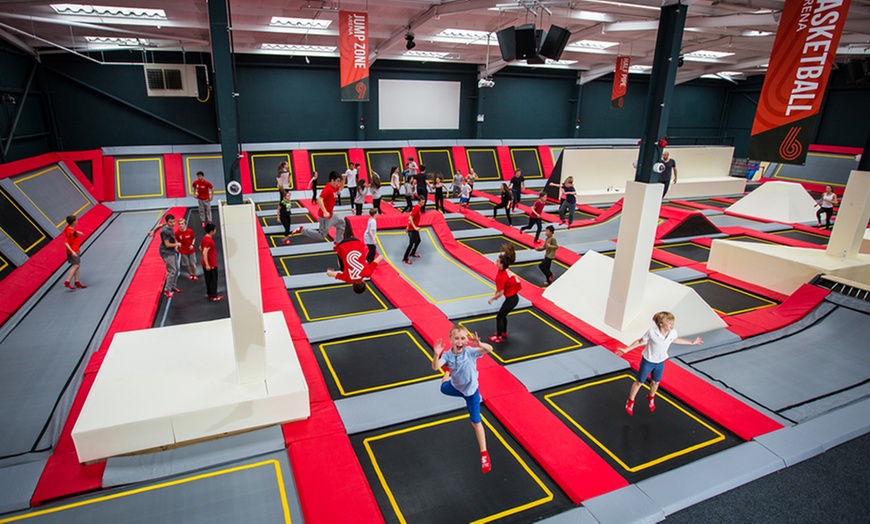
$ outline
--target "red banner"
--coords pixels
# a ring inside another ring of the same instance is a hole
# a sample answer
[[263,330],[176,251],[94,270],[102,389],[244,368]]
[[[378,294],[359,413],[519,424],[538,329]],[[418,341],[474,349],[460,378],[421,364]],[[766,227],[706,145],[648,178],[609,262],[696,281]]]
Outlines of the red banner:
[[782,13],[754,121],[749,146],[749,155],[751,159],[804,165],[818,112],[823,98],[831,68],[849,9],[850,0],[786,0]]
[[622,108],[624,105],[624,98],[626,94],[630,64],[630,56],[618,56],[616,60],[616,66],[612,90],[611,103],[611,108]]
[[365,102],[369,101],[369,73],[368,60],[370,45],[368,37],[368,18],[366,12],[339,11],[339,33],[341,100]]

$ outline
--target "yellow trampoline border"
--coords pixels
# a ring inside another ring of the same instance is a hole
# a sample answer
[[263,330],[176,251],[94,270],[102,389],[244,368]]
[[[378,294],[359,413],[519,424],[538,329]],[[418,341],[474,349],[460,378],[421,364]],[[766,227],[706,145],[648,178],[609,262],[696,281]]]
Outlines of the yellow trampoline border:
[[[371,180],[371,174],[373,170],[371,166],[371,157],[374,155],[395,154],[398,159],[398,164],[395,166],[399,168],[399,173],[403,172],[403,166],[401,150],[393,149],[386,150],[378,150],[366,151],[366,167],[369,174],[369,180]],[[381,177],[381,183],[385,185],[390,181],[384,179],[390,176],[390,173],[378,173],[379,177]]]
[[451,182],[455,173],[455,169],[453,161],[452,151],[448,149],[417,149],[417,155],[420,163],[425,165],[426,163],[423,159],[423,155],[427,153],[446,153],[450,167],[451,172],[447,175],[443,174],[441,175],[445,178],[441,179],[446,183],[449,179]]
[[0,195],[7,199],[37,231],[41,237],[36,241],[26,248],[23,247],[8,234],[4,228],[0,224],[0,230],[20,249],[26,254],[41,242],[47,238],[45,233],[32,220],[18,205],[5,191],[0,191]]
[[[554,497],[552,492],[508,443],[504,438],[492,425],[485,416],[481,416],[482,422],[496,438],[509,452],[542,490],[545,496],[513,508],[508,509],[472,522],[474,524],[490,522],[552,501]],[[369,442],[381,440],[394,436],[413,431],[447,423],[450,423],[469,418],[468,413],[446,419],[438,420],[399,430],[393,431],[364,439],[363,444],[379,480],[399,521],[403,523],[407,522],[396,501],[379,465]]]
[[[497,349],[491,353],[497,360],[503,364],[507,364],[559,353],[584,347],[582,342],[531,310],[527,309],[516,311],[511,311],[508,316],[523,314],[529,314],[575,343],[574,345],[554,349],[530,355],[509,359],[504,359],[499,355]],[[495,319],[497,315],[489,315],[481,317],[476,317],[468,320],[468,323],[472,321],[477,322]],[[460,321],[459,325],[465,327],[464,323]],[[465,331],[469,331],[467,327]]]
[[496,170],[496,177],[486,177],[478,176],[477,181],[501,181],[502,179],[501,167],[499,164],[496,149],[492,148],[466,148],[466,158],[468,163],[469,169],[474,169],[474,166],[472,165],[470,153],[474,152],[487,153],[492,153]]
[[686,283],[684,285],[691,287],[692,285],[706,282],[710,282],[715,284],[757,299],[767,304],[763,305],[731,312],[724,312],[710,306],[716,312],[727,316],[731,316],[756,310],[772,306],[777,304],[776,302],[756,294],[748,292],[727,284],[708,278]]
[[[195,196],[196,192],[193,191],[192,186],[192,174],[190,164],[190,160],[213,160],[215,159],[222,160],[222,156],[218,155],[190,155],[185,158],[185,171],[187,182],[186,193],[190,196]],[[214,192],[216,194],[225,194],[225,190],[217,190],[217,184],[212,184],[215,185]]]
[[[351,284],[337,284],[339,285],[321,286],[312,288],[308,288],[295,291],[294,293],[306,319],[308,322],[326,320],[350,317],[366,313],[371,313],[383,311],[390,309],[378,295],[367,288],[367,292],[371,293],[381,305],[382,309],[373,310],[321,317],[312,318],[309,314],[308,310],[305,306],[301,296],[302,293],[318,291],[328,289],[352,288]],[[322,255],[322,253],[313,253],[309,256]]]
[[[586,388],[622,379],[628,379],[634,382],[635,377],[625,374],[616,376],[577,386],[545,395],[544,399],[568,421],[578,429],[625,470],[634,473],[653,466],[717,443],[725,440],[725,435],[674,402],[660,392],[656,395],[658,399],[668,403],[712,432],[716,437],[695,445],[663,456],[639,465],[631,467],[626,464],[614,453],[597,439],[578,422],[571,417],[554,402],[551,398]],[[647,385],[643,383],[643,388],[650,389]]]
[[538,167],[538,176],[531,175],[526,177],[527,178],[536,179],[543,178],[543,170],[541,162],[539,150],[535,148],[510,148],[510,152],[512,161],[513,169],[518,169],[515,156],[514,155],[514,151],[534,151],[536,160]]
[[[164,179],[165,175],[163,165],[163,159],[160,157],[155,157],[153,158],[139,158],[117,159],[115,161],[115,170],[116,196],[121,199],[152,197],[162,197],[166,194]],[[155,160],[158,164],[159,175],[158,177],[160,188],[160,193],[154,194],[128,195],[121,195],[120,170],[120,166],[122,162],[150,162]]]
[[[255,158],[262,157],[285,157],[287,164],[288,162],[290,190],[294,190],[295,188],[292,165],[290,155],[287,153],[269,153],[265,154],[254,154],[250,155],[250,163],[252,183],[255,192],[261,192],[278,191],[277,182],[274,186],[267,188],[259,188],[257,184],[257,180],[255,164]],[[276,180],[277,178],[277,171],[276,173]]]
[[[52,171],[57,170],[65,177],[69,180],[71,184],[75,189],[85,200],[85,204],[71,214],[77,216],[83,210],[93,205],[88,198],[77,185],[57,163],[51,167],[26,177],[15,180],[13,183],[21,193],[49,222],[53,223],[51,220],[42,210],[18,184],[45,174]],[[54,226],[59,229],[65,224],[65,218]]]

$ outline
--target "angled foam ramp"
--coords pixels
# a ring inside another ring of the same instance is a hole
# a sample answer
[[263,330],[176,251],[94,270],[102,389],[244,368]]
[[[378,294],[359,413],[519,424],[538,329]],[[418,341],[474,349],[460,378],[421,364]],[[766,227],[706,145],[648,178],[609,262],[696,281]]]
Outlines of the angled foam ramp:
[[748,442],[723,451],[637,483],[636,487],[641,491],[663,511],[664,515],[670,515],[680,510],[783,468],[785,464],[779,457],[757,442]]
[[629,368],[627,361],[616,356],[608,350],[600,346],[595,346],[590,348],[558,354],[542,358],[518,362],[505,367],[526,386],[528,390],[533,392]]
[[0,515],[29,508],[31,499],[39,479],[47,462],[47,457],[36,461],[22,463],[0,468]]
[[727,211],[747,216],[756,217],[767,220],[789,223],[811,222],[815,219],[815,201],[805,189],[798,183],[784,182],[769,182],[762,185],[727,208]]
[[700,236],[705,236],[721,234],[721,232],[707,217],[700,213],[692,213],[663,235],[661,237],[662,240],[673,240],[685,238],[692,238]]
[[635,485],[625,487],[597,497],[584,501],[583,505],[598,522],[605,523],[632,523],[653,524],[664,520],[665,515],[660,506]]

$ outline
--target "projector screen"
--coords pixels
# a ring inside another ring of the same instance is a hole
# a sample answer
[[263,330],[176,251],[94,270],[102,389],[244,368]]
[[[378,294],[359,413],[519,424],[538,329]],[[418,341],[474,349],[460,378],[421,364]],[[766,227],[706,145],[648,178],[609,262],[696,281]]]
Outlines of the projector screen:
[[460,82],[401,80],[392,80],[380,79],[378,83],[379,91],[379,130],[447,129],[455,130],[459,128],[460,100]]

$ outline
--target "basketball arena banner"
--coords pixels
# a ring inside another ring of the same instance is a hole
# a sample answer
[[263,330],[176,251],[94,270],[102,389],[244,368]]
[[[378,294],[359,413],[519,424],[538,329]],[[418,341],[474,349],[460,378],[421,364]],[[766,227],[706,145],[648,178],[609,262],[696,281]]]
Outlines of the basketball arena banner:
[[804,165],[809,144],[850,5],[850,0],[786,0],[779,24],[752,129],[749,145],[749,156],[754,160],[763,160],[781,163]]
[[627,86],[630,64],[630,56],[618,56],[616,60],[615,74],[612,89],[611,104],[611,108],[622,108],[624,105],[624,100],[627,90]]
[[340,61],[341,101],[369,102],[369,73],[368,60],[370,45],[368,37],[368,19],[367,12],[339,11],[339,39]]

